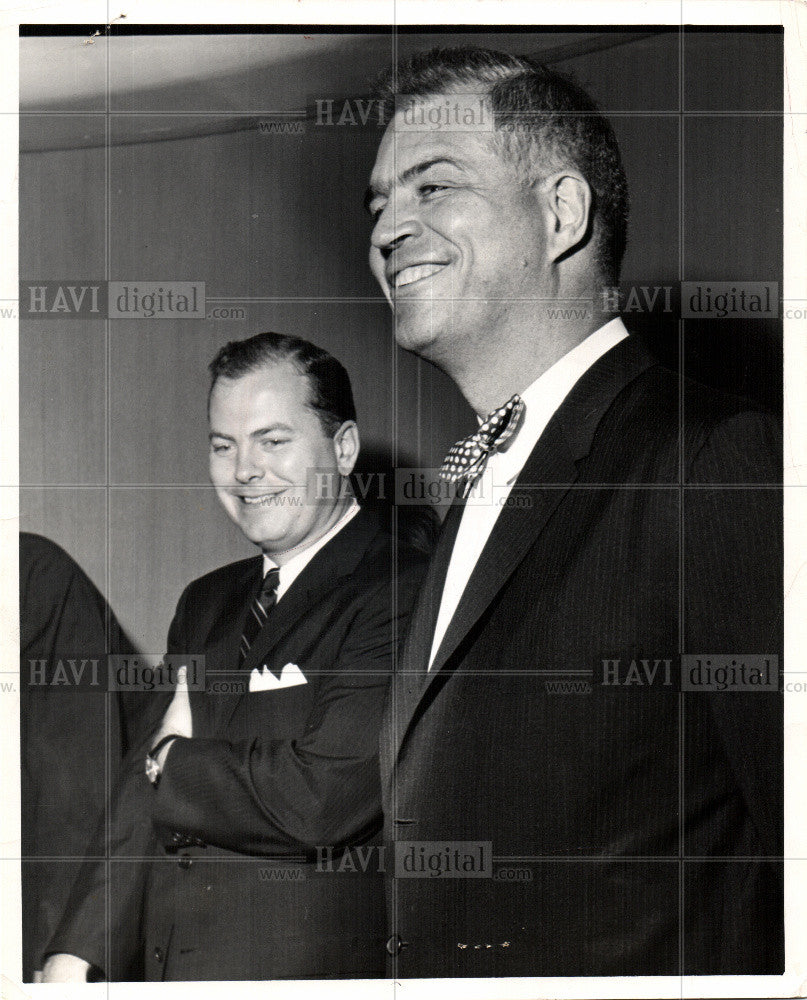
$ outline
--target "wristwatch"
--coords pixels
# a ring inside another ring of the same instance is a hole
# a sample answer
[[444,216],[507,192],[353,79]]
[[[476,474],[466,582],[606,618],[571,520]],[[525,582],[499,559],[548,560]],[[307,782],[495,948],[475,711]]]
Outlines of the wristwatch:
[[169,742],[178,738],[178,734],[168,734],[159,740],[151,749],[146,756],[145,761],[145,772],[148,779],[152,785],[156,787],[159,781],[162,772],[162,768],[157,759],[158,752]]

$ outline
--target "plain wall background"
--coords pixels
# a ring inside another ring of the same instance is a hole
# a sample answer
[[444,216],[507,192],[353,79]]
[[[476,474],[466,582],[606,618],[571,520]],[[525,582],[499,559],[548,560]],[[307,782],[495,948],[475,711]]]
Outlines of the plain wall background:
[[[103,279],[122,280],[204,280],[207,296],[286,300],[243,303],[243,321],[21,321],[21,528],[50,536],[70,552],[104,593],[136,643],[146,652],[161,653],[179,593],[190,580],[214,567],[256,552],[222,512],[207,480],[206,364],[224,342],[270,329],[306,337],[336,354],[352,375],[367,466],[397,458],[399,465],[439,466],[449,445],[473,427],[473,415],[446,376],[393,346],[391,315],[366,266],[370,222],[360,206],[380,135],[378,128],[311,128],[303,135],[267,135],[254,129],[116,146],[129,121],[110,113],[111,147],[104,148],[105,116],[95,113],[70,118],[79,148],[49,149],[20,157],[20,280]],[[573,73],[610,114],[620,141],[633,199],[623,285],[666,285],[684,279],[781,281],[781,36],[773,32],[692,32],[669,31],[585,53],[586,33],[531,32],[400,35],[399,50],[469,42],[523,52],[548,50],[557,67]],[[775,407],[781,397],[781,336],[777,323],[688,322],[684,364],[697,378],[755,395]],[[118,68],[132,79],[129,107],[170,112],[141,125],[148,131],[187,127],[187,111],[207,108],[204,87],[138,98],[136,72],[129,63]],[[678,351],[678,326],[673,316],[634,317],[635,324],[674,362]],[[22,127],[42,145],[65,124],[62,116],[23,116]],[[367,40],[366,80],[382,68],[389,35]],[[339,58],[326,66],[335,94],[345,94]],[[312,57],[312,72],[324,73],[321,57]]]

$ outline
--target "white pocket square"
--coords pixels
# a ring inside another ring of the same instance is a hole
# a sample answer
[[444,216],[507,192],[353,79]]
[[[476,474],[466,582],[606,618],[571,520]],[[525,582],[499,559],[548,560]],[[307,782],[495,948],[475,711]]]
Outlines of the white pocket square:
[[280,677],[277,677],[264,665],[260,671],[254,667],[250,673],[249,692],[259,692],[279,689],[306,684],[307,680],[298,665],[289,662],[283,667]]

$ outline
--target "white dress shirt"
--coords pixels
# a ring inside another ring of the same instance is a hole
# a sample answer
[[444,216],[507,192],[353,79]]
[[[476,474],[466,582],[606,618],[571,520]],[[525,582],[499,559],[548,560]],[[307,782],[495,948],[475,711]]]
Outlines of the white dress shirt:
[[[342,516],[325,535],[280,567],[279,583],[276,594],[276,603],[280,600],[294,581],[318,552],[334,537],[358,514],[360,507],[355,498],[352,498],[350,504]],[[263,560],[263,576],[272,568],[278,568],[276,563],[265,554]]]
[[583,341],[561,358],[520,394],[525,406],[520,428],[504,450],[495,452],[489,459],[482,475],[471,491],[466,502],[453,548],[445,582],[429,660],[429,670],[477,562],[516,480],[531,453],[552,417],[577,382],[596,361],[629,334],[620,318],[615,318],[592,333]]

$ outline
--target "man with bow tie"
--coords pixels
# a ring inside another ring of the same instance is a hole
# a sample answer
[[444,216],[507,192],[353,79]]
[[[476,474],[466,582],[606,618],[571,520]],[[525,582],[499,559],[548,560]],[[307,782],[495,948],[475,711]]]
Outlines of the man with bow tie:
[[[773,659],[774,681],[782,644],[782,445],[776,421],[746,401],[720,394],[663,367],[603,306],[603,289],[616,285],[626,241],[627,184],[612,126],[578,86],[530,60],[480,49],[441,49],[400,62],[381,95],[390,111],[368,190],[372,269],[393,308],[395,340],[450,375],[478,416],[479,428],[450,451],[442,475],[459,486],[413,614],[381,734],[386,836],[396,849],[396,874],[389,882],[391,976],[402,977],[781,973],[783,969],[782,856],[782,701],[777,689],[730,692],[675,683],[688,663]],[[469,868],[447,871],[454,856],[466,858]]]
[[348,483],[360,450],[355,408],[347,372],[330,354],[301,339],[266,333],[224,346],[211,364],[209,403],[211,481],[226,512],[262,554],[218,569],[190,584],[181,597],[169,632],[168,651],[175,659],[199,652],[205,659],[207,690],[191,690],[185,670],[146,747],[132,757],[113,810],[109,834],[110,865],[88,863],[74,888],[66,916],[49,945],[44,981],[120,977],[141,949],[147,980],[228,980],[366,978],[383,975],[386,934],[383,897],[378,732],[398,637],[424,569],[425,557],[402,544],[396,547],[378,517],[357,505]]

